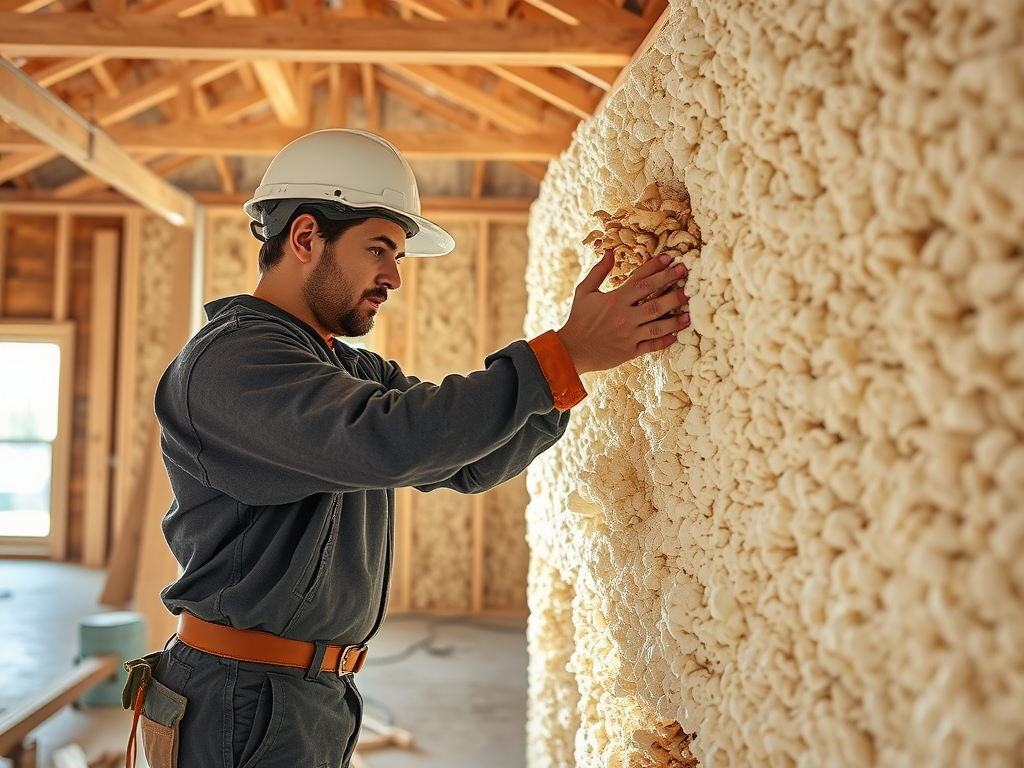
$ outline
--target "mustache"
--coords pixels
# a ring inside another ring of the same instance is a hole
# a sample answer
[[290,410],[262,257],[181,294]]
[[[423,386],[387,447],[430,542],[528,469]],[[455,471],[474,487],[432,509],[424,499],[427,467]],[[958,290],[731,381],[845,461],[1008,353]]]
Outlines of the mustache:
[[382,289],[364,291],[363,298],[367,298],[378,299],[382,302],[387,300],[388,295],[387,290],[382,288]]

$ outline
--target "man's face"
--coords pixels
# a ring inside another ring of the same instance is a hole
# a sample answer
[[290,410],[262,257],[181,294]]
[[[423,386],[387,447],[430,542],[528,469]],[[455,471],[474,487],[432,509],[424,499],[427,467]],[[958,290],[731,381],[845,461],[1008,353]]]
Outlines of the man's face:
[[348,229],[331,246],[323,246],[318,262],[303,287],[303,297],[319,324],[334,335],[350,337],[363,336],[372,329],[375,316],[388,293],[402,285],[397,263],[404,257],[405,231],[397,224],[388,220],[374,218]]

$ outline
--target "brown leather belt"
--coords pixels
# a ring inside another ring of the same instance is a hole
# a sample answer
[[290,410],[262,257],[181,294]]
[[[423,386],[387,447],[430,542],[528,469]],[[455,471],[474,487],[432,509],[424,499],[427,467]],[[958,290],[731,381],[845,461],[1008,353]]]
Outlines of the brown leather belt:
[[[222,657],[243,661],[305,669],[311,667],[316,649],[315,643],[284,638],[262,631],[238,629],[205,621],[183,611],[179,618],[177,636],[185,644],[198,650]],[[367,645],[352,645],[346,646],[328,645],[320,669],[342,676],[358,672],[362,667],[367,654]]]

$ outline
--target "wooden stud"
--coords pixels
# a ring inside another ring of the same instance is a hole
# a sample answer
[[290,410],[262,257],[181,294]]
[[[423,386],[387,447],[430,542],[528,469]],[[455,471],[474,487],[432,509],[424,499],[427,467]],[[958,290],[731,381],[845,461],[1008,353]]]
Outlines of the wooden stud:
[[[476,259],[477,275],[477,291],[475,357],[476,361],[482,361],[488,352],[488,314],[489,308],[488,281],[490,236],[490,227],[487,218],[481,218],[478,222],[478,238]],[[485,506],[485,496],[481,494],[473,494],[471,505],[471,529],[472,551],[471,574],[471,609],[473,613],[480,613],[483,609],[485,578],[484,568],[485,530],[484,522]]]
[[136,505],[131,504],[132,486],[130,458],[134,442],[134,392],[137,374],[137,332],[139,312],[139,283],[142,271],[138,256],[141,252],[142,228],[142,212],[137,210],[125,215],[123,251],[126,257],[121,261],[118,354],[118,364],[116,388],[117,412],[115,418],[116,428],[113,506],[114,518],[113,530],[117,531],[129,515],[129,510]]
[[6,213],[0,209],[0,319],[4,314],[4,308],[3,308],[6,256],[7,232],[6,223]]
[[114,343],[116,336],[116,304],[119,232],[110,230],[97,230],[93,236],[90,316],[88,406],[86,417],[86,442],[84,466],[84,515],[82,559],[84,565],[98,567],[106,565],[110,490],[110,464],[112,441],[111,427],[112,421],[115,364]]
[[360,72],[363,98],[365,107],[368,130],[372,132],[380,132],[380,107],[374,75],[374,66],[370,64],[360,64]]
[[71,435],[74,411],[74,326],[70,323],[61,323],[52,329],[59,333],[61,338],[61,354],[59,380],[58,433],[52,445],[52,466],[50,556],[51,560],[62,561],[66,558],[67,542],[67,501],[70,487]]
[[64,211],[60,211],[57,216],[54,289],[52,320],[62,322],[67,319],[69,294],[71,236],[70,225],[70,215]]
[[[397,610],[413,610],[413,594],[412,590],[414,563],[414,526],[415,500],[414,489],[407,486],[396,491],[396,575],[395,582],[398,588]],[[406,345],[404,359],[401,364],[408,371],[415,365],[417,328],[416,324],[419,259],[407,259],[403,281],[406,287]]]
[[330,64],[328,68],[328,127],[346,127],[348,123],[348,95],[347,83],[344,70],[345,64]]
[[[146,458],[151,464],[145,502],[137,512],[142,518],[142,533],[138,553],[139,563],[135,586],[135,609],[147,618],[147,631],[150,647],[160,647],[175,630],[176,618],[166,610],[158,595],[162,589],[177,578],[179,568],[163,537],[161,522],[173,498],[172,492],[159,450],[154,448]],[[172,295],[180,298],[172,302],[168,316],[164,353],[165,362],[169,363],[187,341],[190,333],[191,301],[186,298],[192,296],[193,232],[188,228],[179,228],[176,232],[175,256],[173,260]]]

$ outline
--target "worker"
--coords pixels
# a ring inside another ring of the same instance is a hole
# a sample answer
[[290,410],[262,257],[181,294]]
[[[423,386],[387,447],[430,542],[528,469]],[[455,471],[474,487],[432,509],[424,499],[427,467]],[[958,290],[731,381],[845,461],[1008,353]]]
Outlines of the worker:
[[530,341],[518,340],[486,357],[482,370],[428,384],[406,373],[394,362],[341,340],[366,334],[391,293],[400,287],[403,258],[443,256],[456,246],[448,232],[422,216],[414,173],[396,148],[379,136],[356,130],[332,129],[310,133],[289,144],[272,160],[255,195],[244,207],[254,233],[263,243],[259,256],[260,277],[254,293],[215,300],[206,307],[210,321],[191,339],[161,377],[155,399],[163,457],[174,498],[161,527],[180,568],[180,577],[161,592],[164,605],[179,618],[178,632],[161,652],[146,659],[153,679],[128,701],[141,709],[143,739],[150,766],[298,768],[347,767],[356,745],[363,705],[354,678],[386,613],[394,547],[394,488],[481,493],[517,475],[566,431],[570,409],[586,396],[579,374],[602,370],[669,346],[688,322],[682,290],[667,290],[686,273],[663,257],[644,264],[614,291],[599,290],[614,263],[610,253],[579,283],[565,324]]

